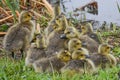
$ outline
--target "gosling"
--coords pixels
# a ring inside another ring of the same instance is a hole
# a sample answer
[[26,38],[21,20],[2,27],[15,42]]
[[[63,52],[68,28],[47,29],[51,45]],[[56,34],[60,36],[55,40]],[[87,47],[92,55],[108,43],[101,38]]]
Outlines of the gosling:
[[43,34],[40,34],[36,36],[36,43],[32,43],[30,48],[28,49],[26,58],[25,59],[25,65],[29,67],[32,67],[32,64],[39,59],[45,58],[46,56],[46,55],[45,51],[46,47],[43,36],[41,35]]
[[105,44],[101,44],[98,49],[98,52],[96,54],[92,54],[90,58],[94,63],[95,65],[98,69],[101,68],[103,69],[111,67],[116,66],[117,62],[116,58],[111,54],[111,46],[107,44],[103,43]]
[[[86,35],[82,35],[81,37],[81,35],[77,29],[73,27],[67,27],[64,32],[65,33],[60,36],[62,40],[63,39],[69,39],[76,38],[80,39],[80,41],[84,44],[82,46],[89,50],[90,54],[93,53],[97,52],[97,51],[99,44],[94,40],[88,36]],[[93,46],[93,44],[94,44],[94,45]]]
[[102,42],[102,38],[101,40],[98,36],[98,33],[97,35],[94,31],[93,33],[93,28],[91,24],[89,23],[87,23],[83,24],[85,23],[81,24],[81,35],[87,35],[94,40],[99,44],[103,43]]
[[33,63],[33,66],[35,70],[35,72],[41,73],[42,72],[60,72],[60,70],[65,64],[67,62],[71,59],[71,57],[70,53],[66,50],[62,50],[55,56],[53,56],[49,58],[45,58],[37,61]]
[[58,52],[62,49],[66,49],[64,47],[65,44],[64,44],[66,40],[60,38],[61,34],[65,33],[64,32],[65,26],[64,28],[62,21],[64,20],[62,18],[63,16],[56,21],[58,26],[54,31],[49,34],[47,41],[47,48],[45,49],[47,49],[46,53],[48,56],[49,57],[54,56],[52,55],[56,55],[54,53]]
[[15,58],[15,55],[19,52],[21,52],[22,56],[24,51],[26,54],[26,52],[29,47],[30,43],[32,40],[35,30],[35,24],[31,21],[32,17],[29,11],[22,11],[19,18],[19,22],[14,25],[11,27],[9,29],[7,33],[4,38],[3,42],[3,46],[4,48],[7,52],[8,55],[10,51],[11,55],[12,53],[12,58]]
[[72,53],[77,50],[81,49],[85,51],[86,54],[89,54],[89,52],[86,48],[82,47],[84,44],[85,43],[82,43],[79,39],[75,38],[73,38],[69,40],[68,43],[68,49],[70,53]]
[[89,59],[89,54],[86,54],[86,51],[85,51],[81,49],[77,50],[72,53],[72,59],[74,60],[69,61],[61,70],[62,73],[65,74],[73,76],[74,74],[78,74],[79,72],[79,74],[90,73],[94,73],[96,70],[94,63]]

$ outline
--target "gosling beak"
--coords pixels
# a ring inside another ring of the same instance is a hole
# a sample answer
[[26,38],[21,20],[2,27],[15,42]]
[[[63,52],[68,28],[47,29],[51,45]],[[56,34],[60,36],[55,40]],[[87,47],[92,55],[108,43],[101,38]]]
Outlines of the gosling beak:
[[34,17],[32,17],[31,20],[38,20]]
[[87,43],[86,42],[82,42],[82,47],[86,47],[87,45]]
[[67,39],[66,35],[64,34],[63,33],[60,37],[60,39]]
[[89,55],[85,55],[86,58],[90,58],[90,56]]
[[82,50],[80,47],[78,50]]

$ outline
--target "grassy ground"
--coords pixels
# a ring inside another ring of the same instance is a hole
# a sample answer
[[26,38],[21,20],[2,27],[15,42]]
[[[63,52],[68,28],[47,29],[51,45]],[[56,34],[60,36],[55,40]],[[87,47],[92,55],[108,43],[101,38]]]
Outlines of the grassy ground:
[[71,76],[66,76],[59,74],[55,73],[57,74],[54,74],[50,73],[52,74],[40,73],[35,73],[33,69],[25,67],[24,64],[24,60],[18,61],[16,61],[16,62],[9,59],[5,57],[1,57],[3,58],[0,58],[0,80],[118,80],[118,73],[120,69],[120,67],[118,66],[114,67],[114,68],[103,70],[99,70],[97,74],[94,75],[90,74],[80,75],[76,75],[69,79],[66,77],[70,77]]
[[[72,76],[74,77],[68,76],[66,76],[61,74],[55,73],[56,74],[50,73],[51,74],[43,73],[35,73],[33,69],[31,68],[25,67],[25,65],[24,60],[18,61],[14,61],[8,58],[4,57],[1,57],[0,55],[0,80],[116,80],[120,80],[120,79],[118,79],[118,74],[120,71],[120,65],[118,65],[115,67],[109,69],[103,70],[99,70],[97,74],[94,75],[90,74],[79,75],[79,74]],[[113,55],[119,56],[120,54],[120,47],[118,46],[119,47],[115,47],[113,51],[114,51],[115,54]],[[2,38],[0,38],[0,54],[4,54],[2,52]],[[112,43],[115,42],[117,41],[112,41]]]

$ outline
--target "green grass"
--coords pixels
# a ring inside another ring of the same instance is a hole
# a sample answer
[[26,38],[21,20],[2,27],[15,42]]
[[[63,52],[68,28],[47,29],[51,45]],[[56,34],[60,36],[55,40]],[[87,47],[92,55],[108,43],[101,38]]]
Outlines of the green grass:
[[116,47],[113,49],[113,53],[116,53],[113,55],[117,56],[120,56],[120,47]]
[[5,0],[5,2],[9,9],[11,10],[14,17],[14,21],[15,23],[17,19],[15,11],[16,10],[20,11],[19,0],[11,0],[13,1],[9,0]]
[[[104,70],[99,70],[98,73],[94,74],[95,75],[91,74],[87,74],[81,75],[77,74],[72,77],[68,76],[63,75],[65,74],[61,74],[55,73],[56,74],[50,73],[36,73],[35,74],[34,69],[26,67],[25,66],[24,60],[18,61],[14,61],[8,58],[4,57],[3,57],[1,58],[0,59],[0,80],[118,80],[118,72],[120,72],[120,64],[112,68]],[[115,47],[113,51],[115,56],[120,56],[120,47],[118,46],[119,47]]]
[[118,10],[120,14],[120,6],[116,0]]
[[118,80],[118,76],[117,73],[119,72],[120,68],[120,67],[117,67],[119,66],[109,69],[103,70],[99,70],[97,74],[94,75],[90,74],[78,75],[78,74],[69,79],[66,79],[70,77],[71,76],[66,76],[59,74],[57,74],[57,73],[53,75],[51,72],[51,74],[43,73],[35,73],[33,69],[32,68],[28,68],[24,66],[24,60],[18,61],[13,61],[4,57],[2,58],[0,58],[0,80]]
[[105,31],[101,33],[102,38],[103,37],[105,37],[109,36],[107,37],[112,36],[119,36],[120,32],[120,29],[113,32],[114,31]]
[[0,31],[3,32],[7,31],[9,27],[8,25],[4,24],[0,26]]

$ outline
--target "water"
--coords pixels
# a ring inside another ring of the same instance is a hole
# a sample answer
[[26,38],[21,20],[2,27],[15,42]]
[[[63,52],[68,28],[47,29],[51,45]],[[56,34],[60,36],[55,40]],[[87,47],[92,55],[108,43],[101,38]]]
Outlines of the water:
[[[116,1],[117,1],[120,6],[120,0],[95,0],[98,2],[98,15],[94,15],[87,13],[86,14],[87,19],[96,20],[101,22],[106,21],[109,23],[111,22],[116,23],[119,25],[120,25],[120,14],[117,7]],[[90,2],[91,1],[93,0],[62,0],[64,1],[68,1],[64,3],[64,4],[67,9],[66,8],[67,13],[70,12],[71,12],[76,8],[80,7]]]

